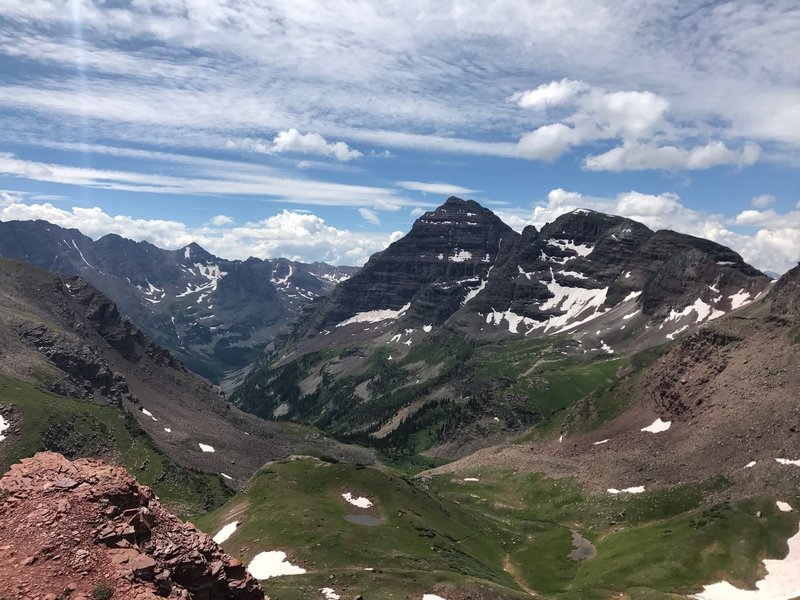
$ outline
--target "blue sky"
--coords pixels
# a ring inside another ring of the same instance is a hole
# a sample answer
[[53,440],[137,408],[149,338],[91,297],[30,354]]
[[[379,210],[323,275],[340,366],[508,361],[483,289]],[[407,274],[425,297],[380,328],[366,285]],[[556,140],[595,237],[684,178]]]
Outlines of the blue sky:
[[518,230],[527,224],[540,225],[575,207],[588,207],[703,236],[733,247],[758,267],[782,272],[800,260],[800,10],[796,2],[517,0],[383,1],[227,0],[0,0],[0,219],[44,218],[96,237],[112,232],[174,248],[194,240],[228,258],[283,256],[356,265],[408,230],[415,217],[452,194],[479,200]]

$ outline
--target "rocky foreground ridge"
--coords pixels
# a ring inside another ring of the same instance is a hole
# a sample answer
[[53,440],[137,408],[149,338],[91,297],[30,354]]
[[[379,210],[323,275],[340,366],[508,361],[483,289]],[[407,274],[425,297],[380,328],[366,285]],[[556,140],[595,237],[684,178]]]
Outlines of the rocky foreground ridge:
[[154,600],[160,598],[207,600],[260,600],[266,597],[259,583],[248,574],[241,562],[223,553],[210,537],[168,512],[148,488],[140,485],[123,469],[98,460],[84,459],[71,462],[59,454],[44,452],[13,466],[0,481],[0,598],[26,600],[87,600],[99,597],[129,600]]

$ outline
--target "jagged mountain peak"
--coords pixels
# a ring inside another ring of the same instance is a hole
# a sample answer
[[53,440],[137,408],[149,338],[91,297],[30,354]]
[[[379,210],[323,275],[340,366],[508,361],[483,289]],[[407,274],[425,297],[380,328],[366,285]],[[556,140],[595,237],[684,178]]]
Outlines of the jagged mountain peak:
[[220,259],[206,250],[196,242],[192,242],[187,245],[177,250],[176,253],[182,257],[184,263],[206,262],[213,261],[219,261]]

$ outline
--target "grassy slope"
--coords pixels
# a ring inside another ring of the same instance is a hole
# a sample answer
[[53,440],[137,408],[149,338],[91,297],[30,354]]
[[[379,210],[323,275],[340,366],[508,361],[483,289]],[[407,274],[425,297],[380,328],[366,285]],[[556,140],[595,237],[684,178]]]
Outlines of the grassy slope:
[[[267,587],[272,598],[279,600],[320,597],[316,587],[323,584],[353,597],[358,593],[370,598],[403,597],[405,593],[420,596],[437,583],[468,583],[474,579],[497,591],[493,597],[519,598],[511,577],[501,569],[508,534],[500,525],[452,502],[445,502],[406,479],[383,471],[309,459],[274,462],[258,472],[245,489],[225,506],[200,519],[198,525],[212,534],[229,521],[236,519],[244,522],[224,545],[225,549],[247,561],[260,552],[275,549],[287,551],[293,564],[300,564],[309,571],[308,575],[271,580]],[[349,505],[339,496],[346,491],[373,499],[376,507],[365,511]],[[352,524],[345,520],[346,514],[374,514],[383,524],[375,527]],[[374,568],[378,572],[367,572],[364,568]]]
[[150,486],[165,504],[183,516],[203,513],[224,503],[232,493],[217,476],[207,475],[178,466],[157,448],[131,416],[113,407],[61,397],[41,390],[29,384],[0,376],[0,405],[13,404],[22,415],[21,436],[0,443],[0,472],[4,473],[12,464],[39,451],[47,449],[61,452],[70,458],[83,457],[100,457],[123,466],[141,483]]
[[[572,480],[509,472],[475,473],[479,482],[467,482],[446,476],[415,482],[380,470],[303,459],[273,463],[256,475],[247,488],[223,507],[199,520],[199,526],[212,534],[233,519],[243,523],[224,547],[246,561],[262,551],[280,549],[309,571],[306,575],[270,579],[266,586],[273,600],[317,599],[319,587],[332,587],[344,598],[417,598],[437,585],[451,584],[478,597],[489,588],[491,598],[522,598],[524,586],[552,598],[605,598],[627,591],[631,598],[667,598],[669,593],[686,594],[698,590],[701,584],[725,578],[742,585],[756,581],[762,558],[782,556],[786,539],[797,531],[797,516],[777,511],[773,501],[765,498],[708,507],[705,498],[725,487],[724,480],[627,496],[587,494]],[[581,562],[571,561],[572,528],[596,544],[597,556]],[[376,500],[376,510],[360,510],[345,503],[339,495],[346,491]],[[384,522],[378,527],[357,526],[344,520],[347,513],[377,514]]]
[[[572,480],[553,480],[540,475],[508,472],[474,473],[481,481],[468,483],[445,477],[434,478],[430,485],[436,494],[509,524],[512,530],[527,534],[529,543],[513,553],[512,560],[517,570],[534,590],[559,598],[605,598],[624,591],[639,590],[630,597],[658,597],[665,592],[688,593],[698,590],[702,584],[725,578],[740,585],[752,584],[757,578],[761,558],[782,556],[786,551],[785,541],[797,532],[797,515],[779,512],[771,499],[759,498],[741,502],[707,506],[704,498],[727,485],[722,480],[635,495],[621,496],[585,494]],[[575,529],[597,545],[597,556],[578,563],[565,558],[571,547],[569,531],[563,527]],[[760,510],[762,518],[754,516]]]

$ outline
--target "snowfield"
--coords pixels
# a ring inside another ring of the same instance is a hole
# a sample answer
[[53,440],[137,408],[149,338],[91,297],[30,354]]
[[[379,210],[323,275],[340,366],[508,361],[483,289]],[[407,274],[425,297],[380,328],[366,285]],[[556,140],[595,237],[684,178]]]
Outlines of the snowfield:
[[763,563],[767,573],[765,577],[756,583],[756,590],[742,590],[725,581],[706,586],[700,594],[693,596],[696,600],[791,600],[800,596],[800,531],[788,540],[789,551],[785,559],[765,559]]
[[223,527],[220,530],[212,539],[218,544],[222,544],[230,538],[236,530],[239,524],[239,521],[234,521],[234,522],[227,524]]
[[307,572],[304,568],[294,565],[286,561],[287,556],[285,552],[281,551],[267,551],[256,555],[248,565],[247,570],[254,578],[262,580],[280,576],[303,574]]
[[412,304],[408,303],[397,310],[386,309],[361,312],[337,324],[337,328],[345,326],[353,323],[364,322],[374,323],[386,320],[396,319],[404,315],[410,308]]
[[349,504],[356,506],[360,508],[369,508],[373,506],[373,502],[365,497],[354,497],[351,492],[346,492],[341,495]]
[[671,421],[664,421],[660,418],[657,418],[652,424],[648,426],[641,429],[642,432],[654,433],[660,433],[669,430],[671,426]]

